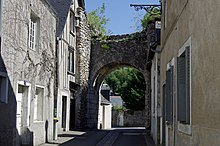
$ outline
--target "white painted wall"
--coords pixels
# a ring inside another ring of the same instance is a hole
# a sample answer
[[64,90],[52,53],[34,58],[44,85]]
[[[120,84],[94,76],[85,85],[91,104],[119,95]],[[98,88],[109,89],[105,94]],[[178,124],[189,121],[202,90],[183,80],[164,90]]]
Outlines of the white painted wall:
[[158,88],[159,87],[158,80],[159,80],[158,69],[159,62],[158,61],[158,54],[155,54],[155,55],[152,61],[151,74],[151,134],[156,145],[158,144],[158,135],[159,137],[158,133],[161,131],[158,128],[157,124],[160,120],[160,114],[161,116],[160,107],[157,105],[160,105],[159,91]]
[[99,100],[98,115],[98,126],[97,124],[98,129],[109,129],[111,128],[112,116],[112,104],[106,105],[101,105],[101,95],[102,97],[100,90],[99,93]]
[[111,128],[112,114],[112,104],[108,105],[101,106],[103,107],[103,128],[101,129],[110,129]]

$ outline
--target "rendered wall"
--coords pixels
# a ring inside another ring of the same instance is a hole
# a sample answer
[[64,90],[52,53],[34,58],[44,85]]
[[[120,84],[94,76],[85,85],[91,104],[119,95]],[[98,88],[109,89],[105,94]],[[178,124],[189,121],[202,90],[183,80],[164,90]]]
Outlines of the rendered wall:
[[[56,22],[54,14],[49,8],[45,1],[35,0],[37,1],[28,1],[18,0],[16,1],[2,1],[2,27],[1,50],[1,70],[7,73],[9,80],[8,103],[6,104],[0,103],[0,145],[19,145],[19,139],[16,127],[16,105],[17,107],[16,99],[18,82],[23,82],[24,85],[30,84],[30,110],[29,125],[26,129],[26,138],[28,143],[39,144],[45,142],[47,132],[47,139],[52,139],[53,129],[53,118],[54,78],[55,56],[55,40]],[[36,50],[31,50],[28,45],[28,31],[31,12],[35,13],[40,18],[39,35],[39,42]],[[43,106],[44,110],[43,120],[39,122],[35,122],[33,118],[34,108],[35,89],[36,85],[43,87],[45,96],[43,97],[45,102]],[[38,135],[45,135],[42,137]]]
[[[176,119],[176,94],[174,94],[174,128],[169,130],[168,138],[169,140],[169,145],[183,146],[186,145],[192,146],[196,145],[201,146],[207,146],[205,145],[215,146],[219,145],[220,141],[218,137],[220,137],[220,120],[218,115],[220,111],[219,105],[220,101],[219,99],[220,93],[218,88],[220,83],[219,66],[220,66],[219,59],[220,52],[219,47],[220,30],[219,29],[219,16],[220,12],[219,7],[219,1],[215,0],[208,1],[180,0],[172,0],[168,2],[169,8],[167,12],[168,14],[167,28],[162,30],[162,38],[161,69],[161,88],[165,80],[166,65],[173,57],[175,61],[174,72],[174,81],[176,81],[176,59],[179,50],[190,37],[191,39],[191,87],[192,85],[191,106],[191,134],[187,134],[178,129],[179,124]],[[174,84],[174,92],[176,92],[176,82]],[[210,12],[216,9],[215,13]]]

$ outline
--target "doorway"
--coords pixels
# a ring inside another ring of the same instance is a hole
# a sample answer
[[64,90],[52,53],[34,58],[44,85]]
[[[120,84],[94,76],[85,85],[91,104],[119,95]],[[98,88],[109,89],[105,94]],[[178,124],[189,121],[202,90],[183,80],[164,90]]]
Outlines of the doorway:
[[67,110],[67,96],[62,96],[62,127],[65,132],[66,130],[66,124]]
[[76,121],[75,116],[76,118],[76,112],[75,114],[76,110],[76,104],[75,106],[76,102],[76,101],[74,97],[74,95],[71,91],[70,104],[70,121],[69,126],[70,124],[70,130],[74,130],[76,128],[76,124],[75,119]]
[[18,86],[18,90],[16,98],[17,102],[17,106],[16,119],[16,125],[18,132],[19,136],[21,134],[24,129],[24,128],[29,126],[29,121],[30,113],[29,115],[30,110],[29,101],[30,103],[29,96],[29,92],[28,94],[29,88],[28,86],[24,86],[19,84]]
[[166,133],[165,129],[166,131],[165,127],[166,123],[165,125],[165,94],[166,96],[165,92],[166,86],[165,83],[162,87],[162,93],[163,91],[162,96],[163,107],[161,108],[163,108],[162,111],[162,118],[163,116],[162,121],[162,146],[165,146],[166,142]]

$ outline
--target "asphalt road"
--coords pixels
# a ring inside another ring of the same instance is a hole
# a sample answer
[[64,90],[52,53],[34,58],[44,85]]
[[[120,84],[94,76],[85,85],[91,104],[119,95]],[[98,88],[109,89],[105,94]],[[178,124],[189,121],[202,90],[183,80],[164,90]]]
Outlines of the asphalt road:
[[145,130],[142,128],[119,128],[115,129],[120,131],[120,133],[118,137],[114,143],[113,142],[113,146],[146,146],[147,144],[146,145],[145,134]]
[[[40,145],[41,146],[146,146],[146,136],[145,132],[146,132],[144,127],[130,127],[126,128],[114,128],[107,130],[101,130],[81,131],[72,131],[64,132],[63,134],[59,135],[58,140],[47,143]],[[150,146],[152,145],[147,145]]]

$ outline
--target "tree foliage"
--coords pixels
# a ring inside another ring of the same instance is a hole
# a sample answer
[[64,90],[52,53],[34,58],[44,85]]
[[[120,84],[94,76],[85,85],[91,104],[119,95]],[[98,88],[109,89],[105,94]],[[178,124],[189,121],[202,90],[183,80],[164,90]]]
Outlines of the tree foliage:
[[93,35],[104,36],[107,34],[106,25],[109,20],[108,17],[107,19],[104,13],[105,13],[105,7],[104,2],[101,7],[99,7],[95,10],[92,11],[87,14],[88,22],[92,31],[93,31]]
[[125,107],[128,109],[135,110],[143,110],[145,106],[145,92],[146,88],[145,81],[143,76],[140,72],[135,69],[131,68],[123,68],[113,72],[109,75],[107,77],[105,80],[106,83],[110,86],[114,93],[120,95],[125,103]]
[[160,10],[161,9],[157,8],[154,7],[151,12],[145,14],[143,18],[142,20],[141,18],[141,24],[143,28],[146,28],[149,22],[155,19],[156,18],[160,18],[161,17]]

